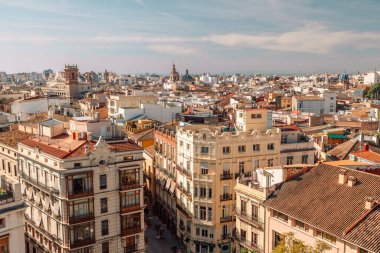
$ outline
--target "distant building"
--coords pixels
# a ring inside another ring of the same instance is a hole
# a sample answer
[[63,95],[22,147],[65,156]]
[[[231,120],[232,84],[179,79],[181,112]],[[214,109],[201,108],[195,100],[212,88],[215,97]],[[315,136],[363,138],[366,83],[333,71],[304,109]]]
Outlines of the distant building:
[[337,105],[336,95],[333,93],[324,93],[319,96],[293,96],[292,105],[292,110],[295,112],[303,112],[319,114],[335,114],[336,112],[336,103]]

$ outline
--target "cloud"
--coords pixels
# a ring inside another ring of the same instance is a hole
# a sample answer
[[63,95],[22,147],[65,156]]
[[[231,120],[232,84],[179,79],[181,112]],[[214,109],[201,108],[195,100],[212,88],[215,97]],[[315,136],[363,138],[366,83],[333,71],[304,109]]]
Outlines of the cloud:
[[214,35],[208,36],[207,40],[217,44],[229,47],[248,48],[254,48],[271,50],[289,52],[296,52],[318,54],[325,54],[340,46],[347,46],[360,49],[367,48],[380,48],[378,42],[380,39],[380,33],[341,31],[331,31],[322,26],[317,26],[313,27],[308,27],[298,31],[294,31],[276,34],[263,34],[253,35],[230,33],[232,34]]
[[59,37],[52,36],[38,35],[25,35],[17,34],[4,33],[0,34],[0,43],[8,42],[15,43],[23,43],[27,42],[32,43],[47,43],[57,41],[59,40]]
[[172,55],[195,55],[199,53],[199,51],[197,48],[193,48],[184,46],[174,45],[163,45],[157,44],[159,45],[148,45],[147,48],[155,52],[163,54]]

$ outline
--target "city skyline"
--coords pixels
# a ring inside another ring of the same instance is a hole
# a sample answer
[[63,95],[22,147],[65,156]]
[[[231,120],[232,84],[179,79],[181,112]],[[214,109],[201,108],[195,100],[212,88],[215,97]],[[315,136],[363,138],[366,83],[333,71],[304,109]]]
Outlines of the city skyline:
[[0,61],[0,71],[13,72],[41,71],[48,68],[60,71],[66,63],[76,63],[84,70],[103,71],[105,68],[120,73],[169,73],[171,62],[175,62],[180,73],[184,73],[187,67],[191,73],[232,73],[236,72],[263,73],[277,73],[346,72],[368,71],[378,67],[380,31],[374,19],[376,12],[376,1],[349,1],[341,2],[292,0],[285,3],[276,0],[266,1],[191,1],[150,1],[146,0],[114,1],[22,1],[9,2],[0,0],[0,4],[4,14],[0,17],[1,35],[0,45],[2,49]]

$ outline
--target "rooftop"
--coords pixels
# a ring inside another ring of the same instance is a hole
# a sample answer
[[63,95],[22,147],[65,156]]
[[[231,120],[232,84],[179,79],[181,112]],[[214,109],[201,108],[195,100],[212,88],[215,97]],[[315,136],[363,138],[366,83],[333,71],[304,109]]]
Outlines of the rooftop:
[[[380,194],[380,188],[378,187],[380,180],[379,176],[360,171],[347,169],[347,175],[355,177],[357,182],[352,188],[346,184],[339,184],[339,175],[343,167],[334,166],[326,164],[322,164],[300,176],[286,182],[278,186],[275,192],[265,201],[265,205],[272,209],[276,210],[335,236],[340,237],[344,236],[344,232],[362,218],[368,211],[365,207],[365,202],[367,197],[373,197],[377,198]],[[380,220],[371,225],[378,226]]]
[[2,132],[0,134],[0,143],[4,144],[13,148],[17,149],[17,144],[21,141],[29,138],[33,135],[19,130],[10,130],[12,131]]
[[368,151],[355,151],[357,152],[352,152],[351,154],[357,157],[380,164],[380,154],[374,153],[376,152]]

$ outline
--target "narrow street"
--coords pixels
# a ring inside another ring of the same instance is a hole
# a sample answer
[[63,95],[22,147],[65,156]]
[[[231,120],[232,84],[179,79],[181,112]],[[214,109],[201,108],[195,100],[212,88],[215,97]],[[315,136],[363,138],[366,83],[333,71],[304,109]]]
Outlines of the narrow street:
[[[145,233],[146,245],[146,253],[173,253],[172,247],[177,247],[176,253],[185,253],[186,251],[182,245],[179,251],[178,248],[179,242],[175,240],[175,235],[171,234],[164,224],[159,220],[157,216],[149,214],[148,219],[150,224],[147,229]],[[157,234],[156,227],[157,225],[163,227],[163,237],[157,240]]]

